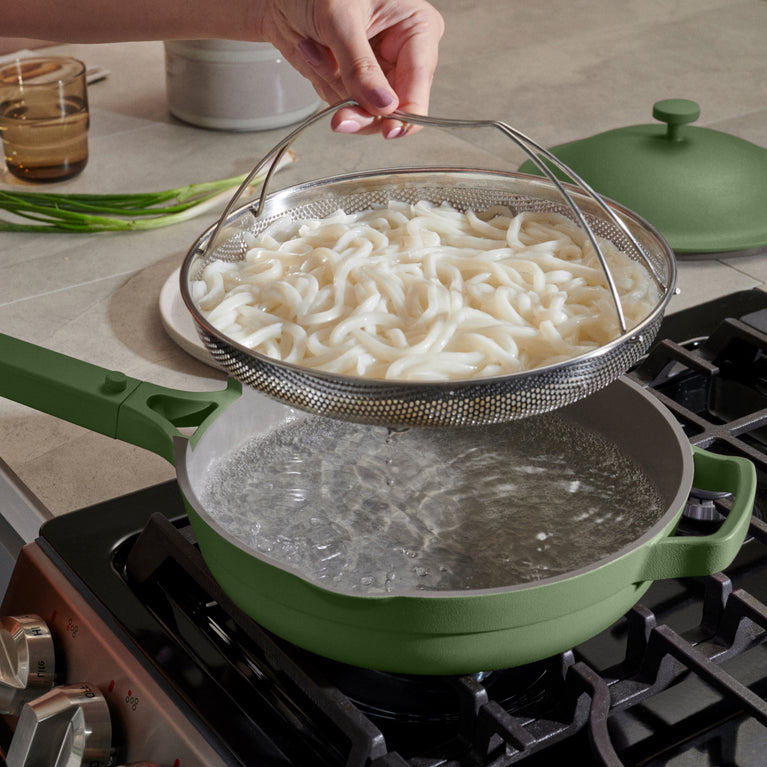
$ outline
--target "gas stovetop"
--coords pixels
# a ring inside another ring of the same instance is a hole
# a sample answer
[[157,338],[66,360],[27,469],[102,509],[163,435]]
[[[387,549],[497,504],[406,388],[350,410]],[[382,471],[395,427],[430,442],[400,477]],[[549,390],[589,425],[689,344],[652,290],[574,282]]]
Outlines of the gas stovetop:
[[[268,633],[233,606],[209,574],[197,549],[175,481],[54,519],[44,525],[37,546],[87,599],[137,663],[158,682],[226,765],[345,765],[349,767],[448,767],[559,764],[581,758],[585,763],[609,765],[763,765],[767,744],[767,650],[767,545],[765,464],[767,447],[767,334],[767,292],[747,291],[668,317],[649,356],[630,376],[654,392],[681,422],[692,443],[710,451],[748,456],[756,465],[759,483],[754,515],[746,543],[725,574],[654,583],[637,606],[605,632],[566,653],[529,666],[447,678],[395,675],[350,667],[309,654]],[[685,523],[680,535],[710,529],[727,510],[727,497],[696,499],[695,504],[711,512]]]

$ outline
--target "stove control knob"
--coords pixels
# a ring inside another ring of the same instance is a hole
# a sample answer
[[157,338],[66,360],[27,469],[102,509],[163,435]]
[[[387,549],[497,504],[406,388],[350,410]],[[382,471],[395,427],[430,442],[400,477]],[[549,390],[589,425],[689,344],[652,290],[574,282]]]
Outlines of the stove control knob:
[[21,615],[0,618],[0,713],[18,715],[24,703],[37,697],[54,685],[54,650],[51,632],[43,620],[38,615]]
[[6,758],[6,767],[39,767],[43,765],[55,767],[67,767],[71,765],[87,765],[91,767],[106,767],[112,762],[111,733],[111,721],[107,704],[103,694],[96,688],[87,684],[73,684],[64,686],[58,686],[25,705],[22,709]]

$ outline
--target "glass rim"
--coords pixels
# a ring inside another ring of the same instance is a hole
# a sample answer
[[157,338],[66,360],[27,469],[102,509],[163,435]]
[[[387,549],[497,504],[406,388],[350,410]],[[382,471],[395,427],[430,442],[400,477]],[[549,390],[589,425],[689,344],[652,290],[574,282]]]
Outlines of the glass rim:
[[[25,56],[0,64],[0,89],[21,87],[30,88],[43,88],[72,82],[84,76],[86,72],[86,65],[82,60],[71,56]],[[56,64],[57,68],[52,70],[48,73],[43,72],[28,80],[24,79],[23,69],[25,65],[40,65],[45,63]],[[16,76],[12,79],[8,78],[7,72],[15,72]],[[40,76],[47,79],[40,80]]]

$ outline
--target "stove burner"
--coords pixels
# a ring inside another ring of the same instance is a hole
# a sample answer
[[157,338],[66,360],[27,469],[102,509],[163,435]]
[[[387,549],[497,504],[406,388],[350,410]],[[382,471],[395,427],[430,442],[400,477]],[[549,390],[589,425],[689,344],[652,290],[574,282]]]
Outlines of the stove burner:
[[469,749],[461,725],[472,718],[470,712],[490,699],[507,714],[534,718],[554,709],[555,705],[551,698],[557,674],[561,675],[561,664],[558,658],[519,667],[459,677],[441,677],[394,674],[350,666],[326,659],[316,660],[325,675],[375,724],[385,733],[388,746],[406,758],[427,753],[456,756]]
[[731,497],[731,493],[708,491],[693,487],[687,500],[683,514],[686,518],[698,521],[709,522],[721,522],[726,518],[718,510],[716,506],[716,501]]
[[[454,677],[403,675],[355,667],[321,659],[321,665],[328,678],[363,709],[378,717],[395,720],[424,721],[439,720],[449,724],[458,719],[461,713],[461,703]],[[538,662],[519,667],[468,676],[485,687],[495,700],[508,712],[528,711],[541,702],[553,670],[551,662]]]
[[713,534],[720,526],[727,516],[733,496],[729,493],[708,491],[692,487],[678,524],[676,534],[682,536],[704,536]]

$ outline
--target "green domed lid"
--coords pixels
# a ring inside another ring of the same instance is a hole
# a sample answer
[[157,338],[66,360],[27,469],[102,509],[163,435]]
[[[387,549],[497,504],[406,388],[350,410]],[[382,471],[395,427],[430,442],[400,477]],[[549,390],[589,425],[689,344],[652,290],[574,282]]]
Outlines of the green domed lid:
[[[700,108],[695,102],[684,99],[668,99],[654,104],[653,117],[663,123],[640,125],[611,130],[585,139],[554,147],[550,151],[602,195],[619,203],[642,216],[658,229],[677,253],[712,253],[750,250],[767,246],[767,149],[726,133],[690,125],[700,116]],[[529,160],[520,167],[520,171],[542,175]],[[570,180],[560,172],[558,178]]]

